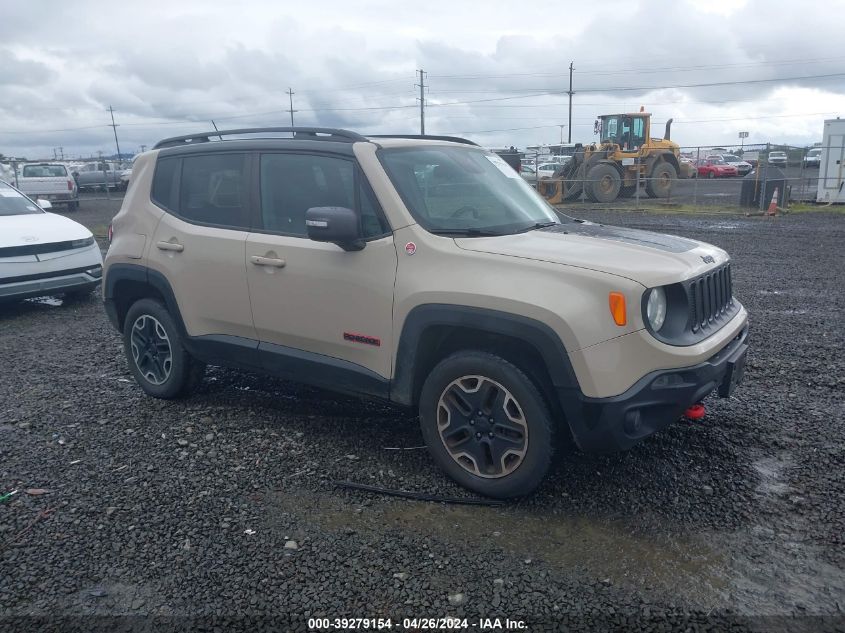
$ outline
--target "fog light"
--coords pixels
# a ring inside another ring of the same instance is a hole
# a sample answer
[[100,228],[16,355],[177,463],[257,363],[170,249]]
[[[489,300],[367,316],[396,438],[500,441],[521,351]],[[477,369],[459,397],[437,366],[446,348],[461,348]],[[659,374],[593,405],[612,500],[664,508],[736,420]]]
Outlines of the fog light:
[[624,429],[627,435],[635,435],[639,433],[642,427],[642,422],[640,412],[639,410],[629,411],[625,416]]
[[662,389],[680,385],[684,383],[683,377],[679,374],[665,374],[656,378],[652,383],[652,389]]

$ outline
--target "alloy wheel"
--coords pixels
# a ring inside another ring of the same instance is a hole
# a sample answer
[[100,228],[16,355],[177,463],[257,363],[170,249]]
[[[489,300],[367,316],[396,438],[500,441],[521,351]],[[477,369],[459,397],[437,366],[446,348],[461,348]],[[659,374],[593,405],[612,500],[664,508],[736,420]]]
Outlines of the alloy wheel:
[[467,375],[452,381],[441,394],[437,408],[437,425],[440,438],[447,451],[454,461],[467,471],[482,478],[499,478],[510,474],[516,470],[524,460],[528,447],[528,425],[522,408],[511,392],[498,382],[480,375]]
[[166,331],[160,322],[152,316],[145,314],[138,317],[133,324],[130,337],[130,343],[133,359],[141,375],[149,382],[155,385],[161,385],[169,378],[172,368],[172,351],[170,341]]

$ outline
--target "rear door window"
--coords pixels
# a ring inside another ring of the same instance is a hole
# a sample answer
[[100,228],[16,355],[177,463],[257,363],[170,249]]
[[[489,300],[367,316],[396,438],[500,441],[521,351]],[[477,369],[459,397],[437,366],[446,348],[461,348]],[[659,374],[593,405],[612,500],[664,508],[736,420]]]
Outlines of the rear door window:
[[249,228],[248,213],[249,200],[246,176],[246,154],[236,153],[221,153],[212,155],[189,156],[182,158],[181,176],[179,180],[178,215],[189,221],[223,227],[242,228]]

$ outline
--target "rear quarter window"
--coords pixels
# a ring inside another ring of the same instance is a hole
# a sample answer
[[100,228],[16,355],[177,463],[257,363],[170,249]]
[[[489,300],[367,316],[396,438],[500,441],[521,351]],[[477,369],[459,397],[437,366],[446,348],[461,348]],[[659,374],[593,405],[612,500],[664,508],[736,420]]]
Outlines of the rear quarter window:
[[176,187],[180,164],[180,159],[176,158],[162,158],[157,161],[156,168],[153,179],[151,195],[152,200],[160,206],[171,211],[178,213],[176,193],[177,191]]

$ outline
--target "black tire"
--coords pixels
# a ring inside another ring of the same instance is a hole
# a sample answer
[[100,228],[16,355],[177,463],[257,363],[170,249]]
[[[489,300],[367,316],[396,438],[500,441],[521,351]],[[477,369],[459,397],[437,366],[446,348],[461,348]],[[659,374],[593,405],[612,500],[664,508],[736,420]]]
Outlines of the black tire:
[[[555,446],[553,425],[549,410],[537,386],[516,366],[493,354],[475,351],[459,351],[444,359],[431,371],[422,388],[419,407],[421,430],[433,460],[457,483],[484,496],[503,499],[524,496],[535,490],[548,472]],[[466,392],[466,385],[472,386],[475,379],[480,379],[474,393]],[[461,424],[449,434],[454,414]],[[477,397],[482,404],[468,400]],[[447,449],[447,441],[453,444]],[[476,409],[483,410],[481,416]]]
[[[201,383],[205,370],[205,365],[192,357],[183,346],[181,334],[173,318],[163,304],[153,299],[145,298],[137,301],[127,311],[123,331],[124,348],[130,369],[137,382],[148,395],[158,398],[171,399],[188,395]],[[159,324],[165,336],[169,351],[169,359],[165,358],[163,340],[155,323]],[[149,338],[149,346],[141,348],[140,341]],[[144,334],[145,329],[149,330],[151,325],[155,335]],[[139,337],[133,341],[133,333],[137,328]]]
[[646,183],[646,191],[649,197],[656,198],[664,198],[670,195],[672,187],[677,179],[677,171],[673,165],[667,162],[660,161],[654,167]]
[[712,171],[708,173],[708,178],[712,179],[716,177],[716,175],[714,171]]
[[599,163],[590,169],[587,175],[586,192],[590,200],[594,202],[607,203],[612,202],[618,198],[622,185],[621,175],[615,167],[606,163]]
[[78,201],[68,202],[67,208],[68,212],[74,212],[78,210],[79,208],[79,203]]
[[619,197],[622,198],[629,198],[635,196],[637,185],[630,185],[628,186],[623,186],[620,188]]

